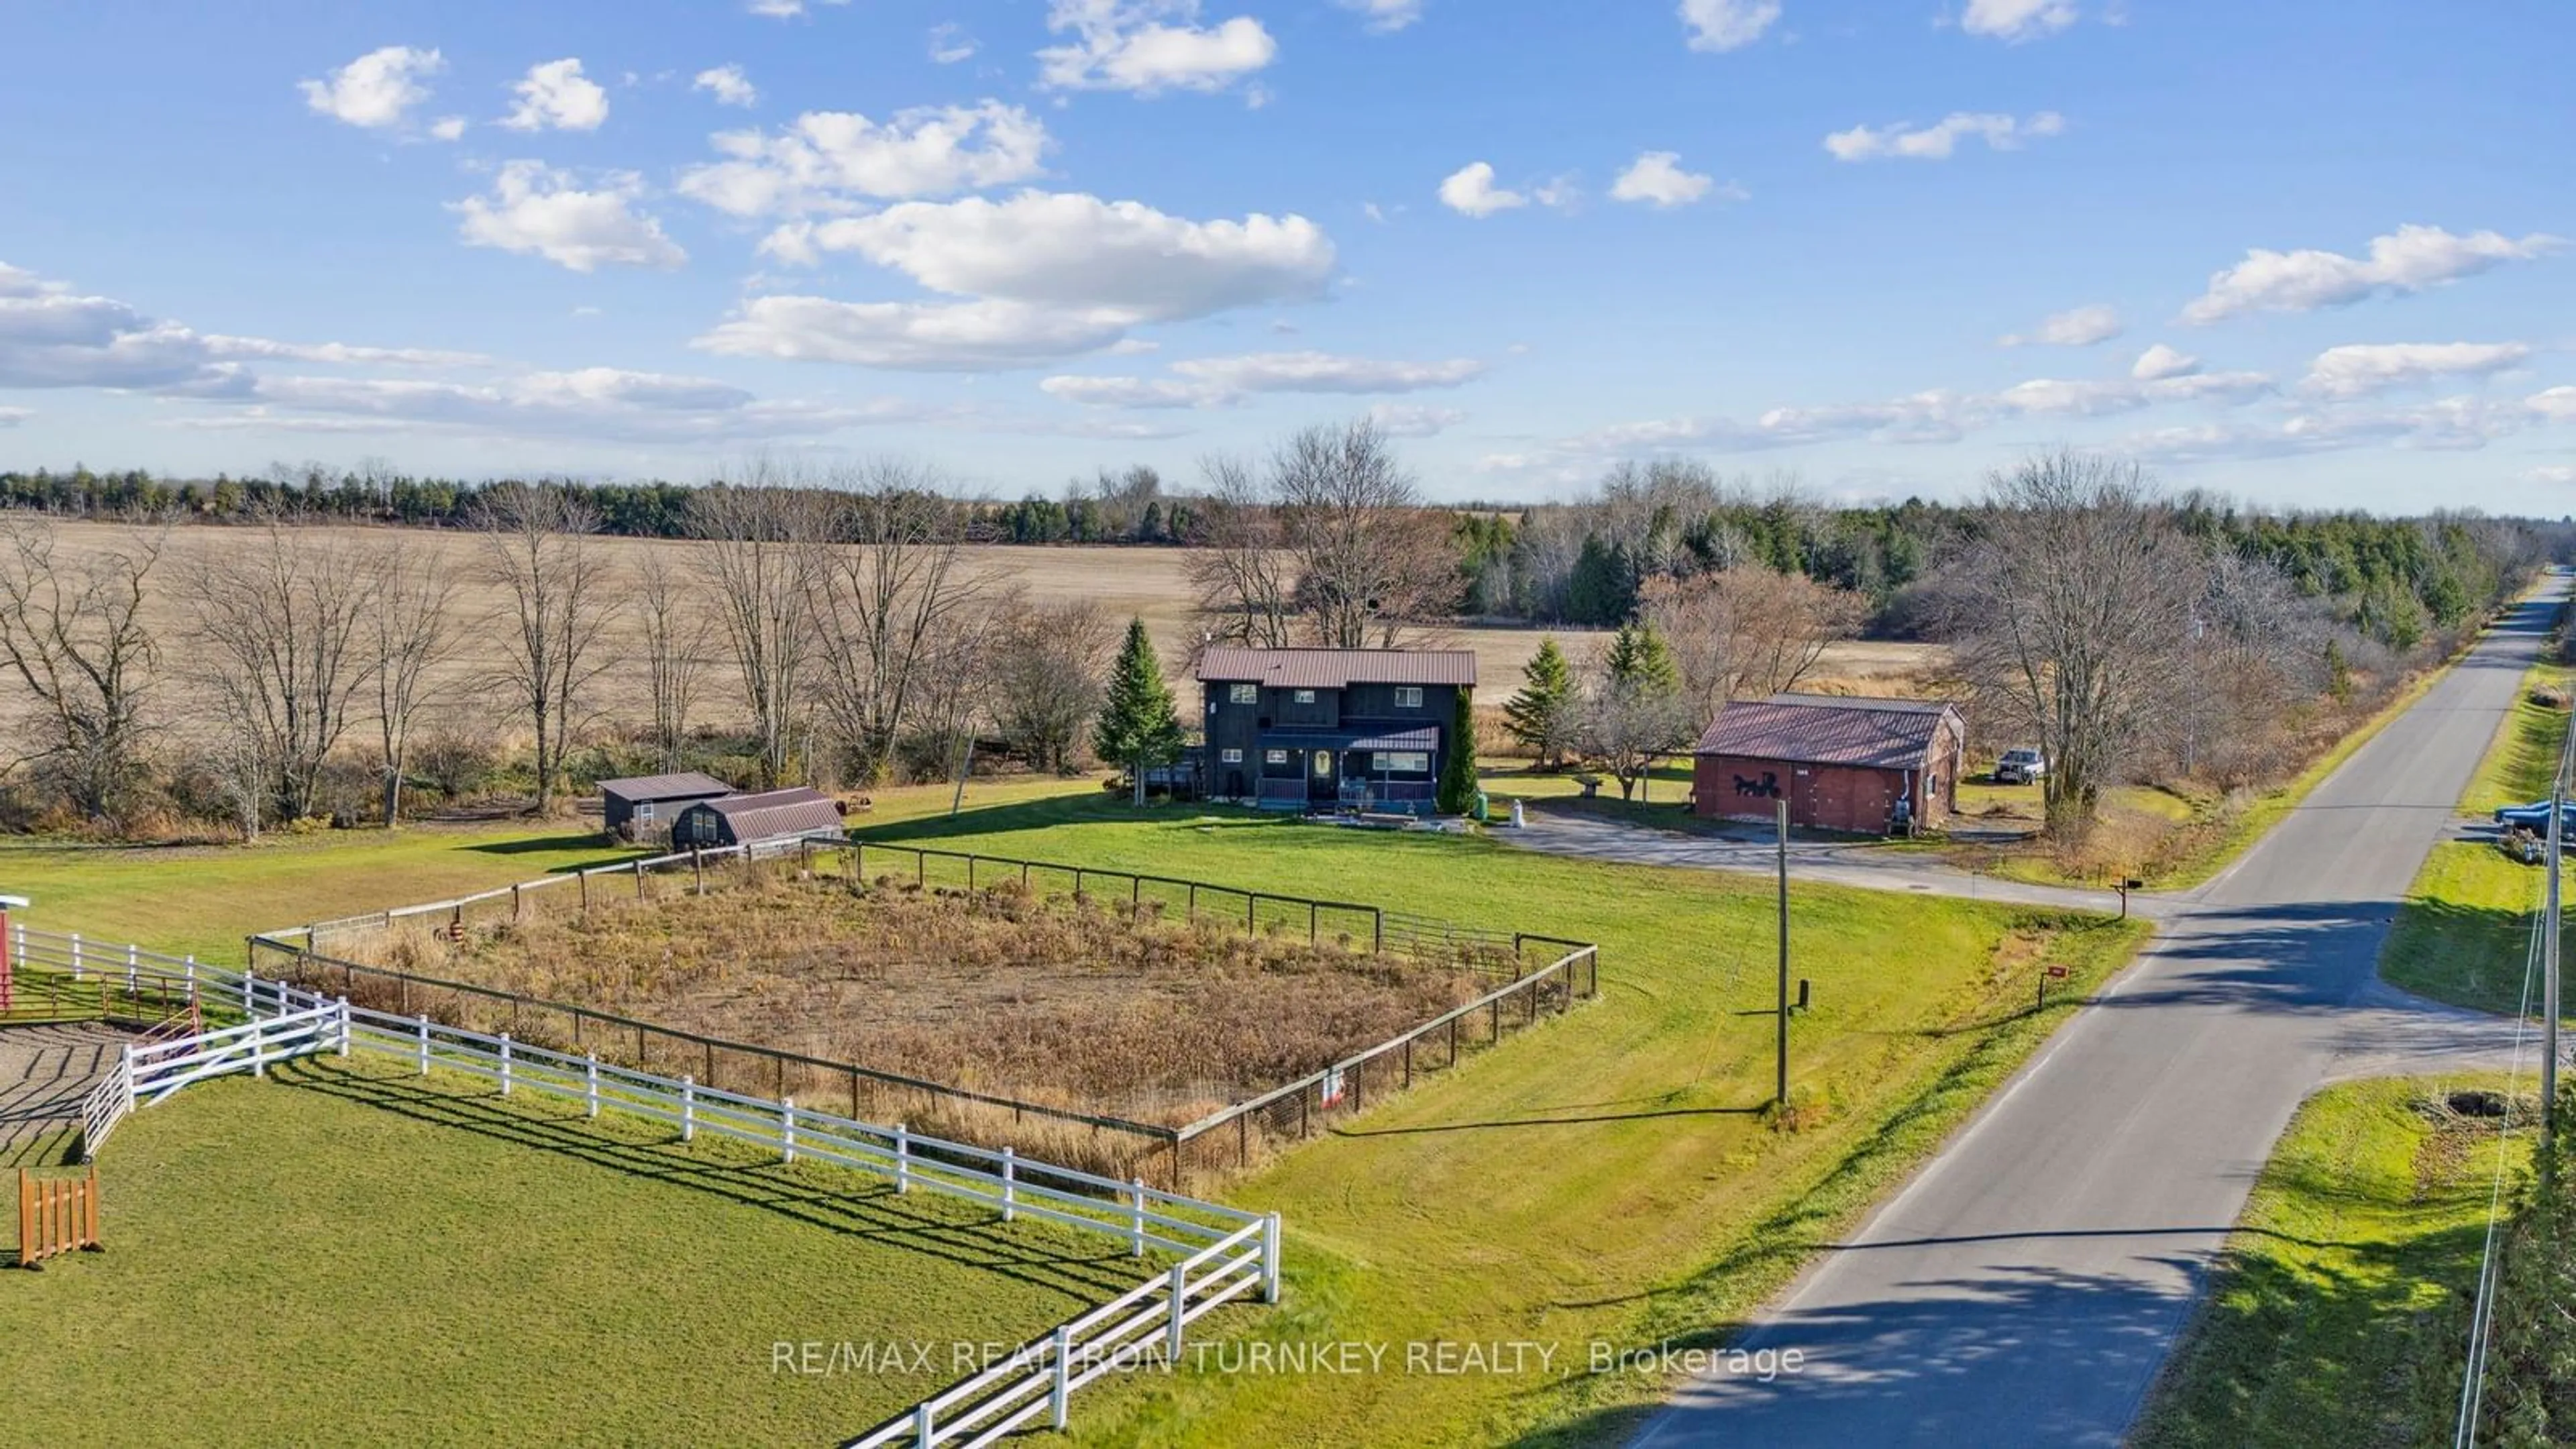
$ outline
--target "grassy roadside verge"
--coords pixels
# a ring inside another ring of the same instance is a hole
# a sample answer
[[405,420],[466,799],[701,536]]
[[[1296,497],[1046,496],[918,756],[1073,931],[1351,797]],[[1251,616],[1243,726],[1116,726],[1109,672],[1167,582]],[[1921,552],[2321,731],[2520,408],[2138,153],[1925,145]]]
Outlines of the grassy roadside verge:
[[[2485,840],[2452,840],[2437,845],[2412,884],[2379,957],[2382,978],[2420,996],[2508,1015],[2521,1008],[2530,911],[2538,904],[2545,884],[2542,872],[2512,860]],[[2547,797],[2569,714],[2534,702],[2535,691],[2576,681],[2576,667],[2542,662],[2525,673],[2515,706],[2501,723],[2459,805],[2464,814],[2483,816],[2499,805]]]
[[[2330,1087],[2304,1104],[2269,1161],[2228,1246],[2225,1265],[2189,1337],[2171,1361],[2129,1442],[2143,1449],[2432,1443],[2449,1439],[2466,1325],[2497,1167],[2496,1120],[2449,1111],[2451,1092],[2502,1089],[2500,1078],[2374,1080]],[[2532,1139],[2518,1134],[2505,1145],[2510,1192],[2526,1179]]]
[[[1718,1342],[1825,1242],[1916,1167],[2069,1012],[2072,991],[2038,1014],[2029,994],[2047,963],[2066,964],[2082,991],[2129,959],[2143,926],[1900,893],[1800,888],[1791,908],[1798,974],[1814,980],[1816,1005],[1792,1030],[1799,1132],[1774,1132],[1763,1111],[1771,1076],[1769,885],[1757,879],[1570,860],[1474,838],[1379,834],[1223,813],[1062,799],[883,829],[883,834],[1040,859],[1077,860],[1352,899],[1397,899],[1421,913],[1600,940],[1604,999],[1474,1057],[1228,1190],[1230,1199],[1282,1212],[1289,1226],[1290,1302],[1242,1331],[1274,1346],[1344,1342],[1380,1347],[1385,1360],[1359,1374],[1226,1373],[1223,1361],[1116,1384],[1076,1424],[1084,1443],[1277,1445],[1567,1443],[1612,1440],[1659,1400],[1667,1385],[1653,1375],[1589,1373],[1589,1347]],[[1407,1370],[1411,1347],[1515,1341],[1554,1348],[1545,1370],[1443,1374]]]

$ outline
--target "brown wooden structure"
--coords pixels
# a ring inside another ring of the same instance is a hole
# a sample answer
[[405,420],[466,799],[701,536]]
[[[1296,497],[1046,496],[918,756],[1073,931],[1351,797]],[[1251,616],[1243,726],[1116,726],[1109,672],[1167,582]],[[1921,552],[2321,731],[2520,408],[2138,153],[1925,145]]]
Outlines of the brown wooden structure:
[[48,1259],[76,1250],[99,1251],[102,1247],[99,1236],[99,1185],[94,1164],[84,1178],[35,1178],[24,1167],[18,1168],[18,1265],[36,1270]]

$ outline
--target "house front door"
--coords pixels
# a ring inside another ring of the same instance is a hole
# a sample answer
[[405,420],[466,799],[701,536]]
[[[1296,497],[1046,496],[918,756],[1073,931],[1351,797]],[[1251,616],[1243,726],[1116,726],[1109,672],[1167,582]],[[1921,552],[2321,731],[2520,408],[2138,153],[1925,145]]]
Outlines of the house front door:
[[1309,772],[1309,801],[1338,802],[1338,776],[1335,766],[1335,752],[1319,749],[1311,752]]

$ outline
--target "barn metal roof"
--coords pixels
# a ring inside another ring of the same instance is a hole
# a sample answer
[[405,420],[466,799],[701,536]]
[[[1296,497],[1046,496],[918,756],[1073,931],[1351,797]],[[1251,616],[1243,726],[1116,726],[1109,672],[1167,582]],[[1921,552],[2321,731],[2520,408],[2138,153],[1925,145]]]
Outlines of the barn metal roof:
[[727,819],[738,842],[749,842],[819,833],[839,834],[843,826],[840,810],[831,799],[810,788],[797,787],[752,794],[741,794],[699,803]]
[[1944,718],[1957,719],[1955,708],[1942,701],[1793,694],[1780,694],[1768,699],[1729,701],[1697,743],[1694,753],[1728,755],[1802,763],[1901,769],[1924,769]]
[[597,783],[601,791],[629,801],[655,801],[731,794],[734,787],[707,774],[691,771],[670,774],[603,780]]
[[1222,647],[1205,650],[1196,673],[1202,682],[1257,682],[1274,687],[1339,688],[1365,683],[1474,687],[1476,683],[1476,655],[1465,650],[1265,649]]

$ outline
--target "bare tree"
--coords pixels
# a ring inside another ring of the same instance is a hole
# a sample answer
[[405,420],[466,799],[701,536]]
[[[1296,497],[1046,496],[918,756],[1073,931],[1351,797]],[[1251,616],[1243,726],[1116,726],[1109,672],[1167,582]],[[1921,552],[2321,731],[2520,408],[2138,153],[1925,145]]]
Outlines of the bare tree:
[[511,481],[485,491],[478,503],[486,575],[510,601],[501,660],[494,678],[530,722],[535,736],[536,811],[550,810],[579,720],[584,692],[611,661],[598,649],[615,604],[606,557],[589,542],[598,520],[587,502],[562,489]]
[[1001,624],[990,653],[994,721],[1003,739],[1037,770],[1069,771],[1085,729],[1100,707],[1108,665],[1119,639],[1117,622],[1093,600],[1078,600],[1048,606],[1020,603],[1006,611],[997,610]]
[[2044,788],[2048,828],[2066,838],[2080,838],[2098,810],[2101,793],[2132,767],[2139,752],[2175,719],[2177,701],[2196,685],[2192,619],[2206,586],[2207,559],[2180,530],[2149,480],[2134,462],[2065,450],[2037,456],[1989,480],[1988,512],[1978,536],[1954,568],[1946,622],[1964,674],[2006,722],[2035,734],[2049,761]]
[[372,658],[383,822],[388,829],[399,828],[403,788],[409,767],[415,725],[426,704],[429,676],[453,658],[462,632],[455,614],[458,582],[442,560],[413,544],[392,541],[374,550],[365,565],[375,584],[368,635]]
[[1867,610],[1864,599],[1799,575],[1783,574],[1757,564],[1684,579],[1650,578],[1641,592],[1640,612],[1667,641],[1680,673],[1684,689],[1703,719],[1730,699],[1763,697],[1792,689],[1816,667],[1828,645],[1856,634]]
[[789,774],[816,636],[812,611],[832,519],[827,496],[779,476],[766,461],[755,463],[741,482],[720,480],[691,497],[689,512],[699,567],[711,587],[723,633],[731,645],[759,748],[760,781],[766,788],[781,785]]
[[1279,512],[1282,537],[1296,568],[1295,600],[1311,640],[1332,648],[1396,647],[1415,629],[1452,613],[1461,586],[1445,517],[1423,507],[1415,483],[1396,458],[1389,439],[1372,420],[1363,417],[1341,426],[1309,426],[1281,445],[1272,459],[1270,488]]
[[682,767],[692,707],[712,642],[711,627],[687,581],[658,549],[639,562],[634,590],[653,714],[651,735],[661,770],[676,771]]
[[853,479],[831,544],[824,549],[815,580],[814,617],[821,642],[821,700],[857,778],[870,781],[882,778],[891,764],[893,745],[928,683],[935,650],[955,617],[982,606],[987,585],[962,561],[968,509],[937,493],[938,478],[903,462],[878,462]]
[[1291,643],[1295,609],[1293,561],[1285,550],[1279,516],[1248,464],[1236,459],[1211,456],[1201,462],[1207,493],[1199,505],[1202,547],[1190,555],[1188,570],[1204,639],[1257,648],[1282,648]]
[[64,557],[56,530],[48,521],[13,519],[0,524],[0,653],[32,698],[33,762],[62,788],[73,807],[94,820],[112,817],[138,776],[155,644],[141,617],[166,535],[161,529],[122,531],[114,543],[76,557]]

